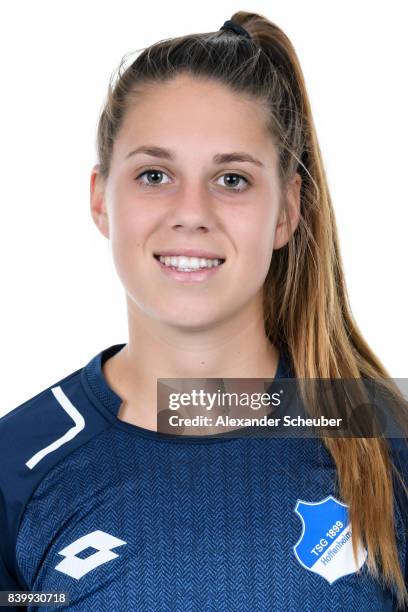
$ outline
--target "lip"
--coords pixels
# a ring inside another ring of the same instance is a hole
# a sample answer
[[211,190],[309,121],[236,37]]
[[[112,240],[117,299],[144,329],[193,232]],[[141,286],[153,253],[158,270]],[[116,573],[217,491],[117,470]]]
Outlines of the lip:
[[178,248],[170,249],[161,250],[158,252],[154,252],[153,256],[178,256],[197,257],[204,258],[225,260],[224,256],[205,250],[194,249]]
[[207,280],[216,275],[219,270],[224,264],[222,263],[214,267],[208,268],[204,268],[189,272],[182,272],[167,266],[161,262],[158,257],[154,257],[161,271],[169,278],[182,283],[196,283],[203,282]]

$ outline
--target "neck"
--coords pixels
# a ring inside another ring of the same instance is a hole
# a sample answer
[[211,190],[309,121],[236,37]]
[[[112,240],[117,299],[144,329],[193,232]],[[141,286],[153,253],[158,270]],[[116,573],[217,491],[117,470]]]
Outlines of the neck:
[[279,352],[270,342],[265,334],[263,316],[259,309],[254,313],[254,306],[215,326],[192,330],[159,323],[128,302],[128,319],[129,339],[126,346],[104,363],[103,370],[108,382],[113,389],[124,401],[122,411],[119,417],[150,429],[155,429],[157,410],[157,378],[274,378],[279,358]]

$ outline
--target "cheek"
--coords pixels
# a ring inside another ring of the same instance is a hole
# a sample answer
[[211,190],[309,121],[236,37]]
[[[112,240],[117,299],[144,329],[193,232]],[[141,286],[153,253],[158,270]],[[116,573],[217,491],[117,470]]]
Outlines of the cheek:
[[141,249],[141,232],[140,227],[131,216],[127,219],[124,215],[118,218],[113,220],[112,229],[110,236],[113,256],[118,258],[120,257],[122,265],[125,265],[129,262],[133,261],[137,251]]
[[269,211],[261,211],[255,218],[255,214],[252,219],[248,219],[246,224],[241,226],[240,236],[237,241],[238,256],[242,257],[246,268],[252,269],[258,278],[259,273],[267,273],[270,265],[273,249],[274,238],[276,223],[276,217]]
[[248,286],[255,290],[259,288],[263,283],[270,267],[272,252],[272,248],[269,242],[269,240],[264,242],[260,240],[256,244],[254,243],[253,247],[243,259],[242,275],[245,279]]
[[265,275],[267,272],[270,265],[273,252],[273,247],[276,230],[276,226],[279,213],[277,206],[267,206],[264,211],[259,222],[258,230],[256,239],[258,255],[262,265],[266,268]]
[[149,229],[141,213],[135,214],[134,208],[122,206],[116,209],[111,219],[110,235],[111,253],[116,270],[124,285],[128,287],[135,279],[139,274],[136,270],[143,270],[146,264],[145,260],[148,254],[145,250],[146,238],[149,234]]
[[153,216],[153,207],[149,207],[141,200],[137,200],[131,191],[122,189],[118,195],[111,210],[110,221],[110,235],[112,246],[117,252],[133,254],[135,249],[141,249],[152,232],[154,228],[155,220]]

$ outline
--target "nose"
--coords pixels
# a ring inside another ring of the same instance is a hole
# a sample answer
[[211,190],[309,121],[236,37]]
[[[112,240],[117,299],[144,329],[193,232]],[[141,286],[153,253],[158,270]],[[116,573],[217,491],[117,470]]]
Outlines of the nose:
[[216,220],[213,198],[209,192],[199,180],[186,182],[176,195],[174,205],[172,208],[171,223],[173,228],[178,229],[183,229],[191,231],[198,229],[207,231],[215,226]]

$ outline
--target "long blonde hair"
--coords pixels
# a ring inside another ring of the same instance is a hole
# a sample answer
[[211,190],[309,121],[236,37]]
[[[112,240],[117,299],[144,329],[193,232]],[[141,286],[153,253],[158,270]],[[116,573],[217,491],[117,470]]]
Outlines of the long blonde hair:
[[[122,62],[115,82],[111,78],[107,99],[100,116],[97,134],[99,172],[108,177],[113,145],[127,109],[146,84],[166,82],[184,71],[194,76],[214,79],[237,92],[259,101],[267,111],[269,119],[267,127],[279,151],[279,176],[282,188],[297,171],[302,177],[300,223],[287,244],[274,252],[264,287],[265,330],[270,341],[286,348],[296,378],[387,379],[386,386],[398,400],[404,423],[408,422],[408,410],[389,374],[364,339],[352,316],[345,284],[334,214],[303,75],[294,47],[283,31],[262,15],[240,11],[229,18],[250,32],[251,39],[224,30],[183,36],[160,41],[146,48],[128,68]],[[408,496],[408,492],[391,458],[390,448],[384,439],[359,437],[321,437],[335,461],[341,496],[348,506],[353,535],[353,550],[355,557],[359,539],[368,548],[367,564],[370,572],[377,578],[381,575],[386,584],[395,588],[399,606],[408,605],[408,594],[399,562],[395,531],[393,473]]]

